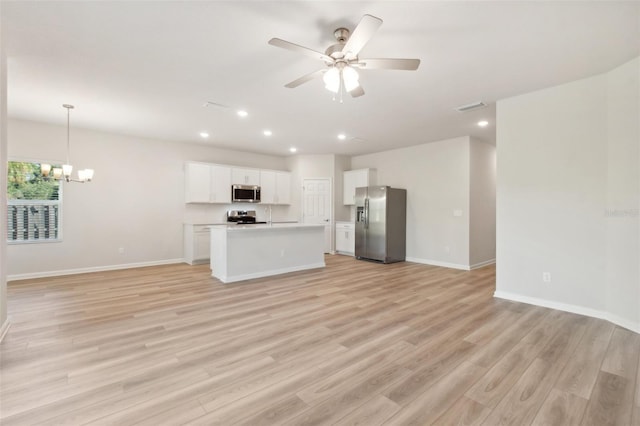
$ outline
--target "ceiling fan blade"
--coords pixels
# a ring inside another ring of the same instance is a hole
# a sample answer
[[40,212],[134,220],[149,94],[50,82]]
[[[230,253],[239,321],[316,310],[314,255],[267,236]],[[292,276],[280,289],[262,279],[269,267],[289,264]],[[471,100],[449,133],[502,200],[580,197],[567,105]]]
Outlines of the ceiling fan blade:
[[348,39],[342,51],[347,57],[356,57],[361,50],[371,38],[383,22],[380,18],[365,14]]
[[363,86],[358,86],[350,92],[349,92],[351,96],[355,98],[358,97],[359,97],[365,94],[364,89],[361,87]]
[[380,69],[403,70],[416,70],[420,64],[420,59],[399,59],[386,58],[382,59],[362,59],[350,65],[363,69]]
[[325,69],[321,69],[305,75],[285,85],[285,87],[290,88],[294,88],[299,86],[309,81],[322,76],[326,70]]
[[271,45],[289,50],[296,52],[318,59],[328,62],[332,63],[336,61],[329,56],[322,53],[278,38],[273,38],[267,42]]

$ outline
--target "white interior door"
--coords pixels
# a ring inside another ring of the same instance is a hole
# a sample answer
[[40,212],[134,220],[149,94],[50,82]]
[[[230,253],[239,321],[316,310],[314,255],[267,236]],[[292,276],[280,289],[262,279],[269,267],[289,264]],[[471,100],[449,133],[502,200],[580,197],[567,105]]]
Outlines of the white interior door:
[[325,253],[329,253],[331,249],[331,191],[330,179],[326,178],[319,179],[303,179],[303,223],[316,223],[325,225]]

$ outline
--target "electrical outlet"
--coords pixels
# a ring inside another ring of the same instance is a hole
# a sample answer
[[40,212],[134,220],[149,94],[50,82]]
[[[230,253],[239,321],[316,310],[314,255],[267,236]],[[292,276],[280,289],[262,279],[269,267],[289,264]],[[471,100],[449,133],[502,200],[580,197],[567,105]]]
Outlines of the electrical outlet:
[[444,249],[446,253],[450,253],[450,248],[449,246],[445,246]]
[[125,253],[125,249],[124,247],[120,247],[118,250],[119,255],[120,254],[124,254]]
[[285,250],[283,249],[281,249],[280,253],[280,257],[284,257],[285,255]]
[[548,283],[552,282],[551,281],[551,273],[549,272],[543,272],[542,276],[543,282]]

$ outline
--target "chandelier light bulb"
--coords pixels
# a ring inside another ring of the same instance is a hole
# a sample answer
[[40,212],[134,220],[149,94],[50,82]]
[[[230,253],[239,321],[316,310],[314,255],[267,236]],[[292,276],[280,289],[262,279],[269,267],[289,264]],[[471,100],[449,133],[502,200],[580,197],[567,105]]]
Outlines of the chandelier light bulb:
[[48,176],[50,172],[52,167],[50,164],[42,163],[41,166],[41,174],[45,177],[47,177]]
[[65,178],[70,178],[71,174],[72,174],[73,166],[69,164],[65,164],[63,165],[62,166],[62,172]]

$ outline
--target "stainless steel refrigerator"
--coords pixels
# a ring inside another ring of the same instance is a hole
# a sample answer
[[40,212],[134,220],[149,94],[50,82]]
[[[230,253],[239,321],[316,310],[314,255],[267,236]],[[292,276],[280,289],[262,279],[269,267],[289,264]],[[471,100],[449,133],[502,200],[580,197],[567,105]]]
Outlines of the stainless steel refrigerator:
[[355,258],[373,260],[388,263],[404,261],[406,250],[406,190],[394,188],[387,186],[372,186],[356,188],[355,206],[356,210],[355,235]]

